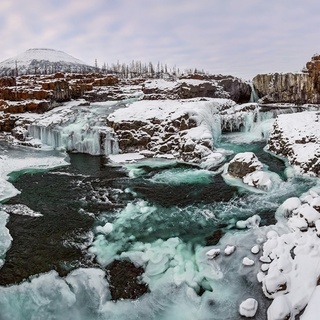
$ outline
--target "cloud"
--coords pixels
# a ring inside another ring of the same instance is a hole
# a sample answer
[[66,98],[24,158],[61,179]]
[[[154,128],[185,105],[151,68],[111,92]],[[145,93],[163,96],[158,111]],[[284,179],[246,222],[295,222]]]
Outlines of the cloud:
[[158,61],[183,68],[195,67],[215,73],[226,73],[248,78],[262,72],[293,71],[300,69],[314,52],[320,51],[317,45],[318,4],[316,0],[285,0],[281,1],[233,0],[224,1],[218,0],[137,0],[133,1],[119,0],[91,0],[90,2],[74,0],[65,1],[61,0],[29,0],[28,5],[22,0],[2,0],[0,6],[0,36],[1,40],[0,61],[18,54],[31,47],[46,47],[62,50],[90,64],[97,58],[100,63],[127,62],[133,60],[151,61],[155,63]]

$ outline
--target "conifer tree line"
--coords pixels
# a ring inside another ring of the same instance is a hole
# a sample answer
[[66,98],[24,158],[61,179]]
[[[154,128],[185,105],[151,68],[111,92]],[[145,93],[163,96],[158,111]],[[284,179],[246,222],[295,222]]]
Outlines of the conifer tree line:
[[100,68],[96,58],[95,63],[96,72],[100,72],[106,74],[114,74],[122,78],[127,79],[139,77],[144,78],[153,78],[162,79],[170,77],[178,77],[184,74],[198,73],[199,74],[205,74],[204,70],[194,69],[186,69],[182,71],[175,66],[169,68],[167,65],[159,62],[155,65],[151,62],[147,63],[143,63],[139,60],[132,60],[130,64],[122,63],[119,62],[110,64],[111,65],[104,63]]
[[102,63],[104,64],[100,67],[96,58],[95,60],[94,66],[78,65],[68,65],[67,63],[55,62],[47,64],[42,61],[40,62],[34,61],[27,70],[20,71],[16,60],[14,69],[2,70],[1,75],[4,76],[11,76],[15,77],[19,75],[28,74],[30,75],[35,74],[53,74],[58,72],[77,73],[85,74],[95,72],[105,74],[113,74],[120,78],[127,79],[140,77],[148,79],[153,78],[157,79],[172,78],[177,78],[184,74],[190,74],[194,73],[201,74],[206,74],[205,70],[200,70],[196,68],[190,68],[182,71],[175,66],[168,68],[167,64],[165,64],[158,62],[155,66],[152,62],[144,63],[139,60],[132,60],[130,64],[122,63],[119,62],[110,64]]

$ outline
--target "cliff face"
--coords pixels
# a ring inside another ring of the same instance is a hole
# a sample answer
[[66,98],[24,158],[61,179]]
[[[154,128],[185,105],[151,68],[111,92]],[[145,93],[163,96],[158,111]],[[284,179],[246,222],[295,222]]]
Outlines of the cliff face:
[[263,74],[257,75],[253,80],[253,84],[259,97],[265,103],[296,103],[300,104],[309,103],[320,104],[320,55],[315,55],[306,65],[304,72],[298,73],[285,73]]

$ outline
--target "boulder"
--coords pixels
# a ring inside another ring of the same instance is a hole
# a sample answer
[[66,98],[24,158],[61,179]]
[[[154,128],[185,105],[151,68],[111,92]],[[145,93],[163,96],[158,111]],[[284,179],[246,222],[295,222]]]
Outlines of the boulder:
[[108,278],[112,300],[131,299],[136,299],[148,292],[148,288],[146,284],[141,281],[141,277],[144,271],[143,267],[136,267],[133,263],[126,261],[122,261],[116,260],[107,266]]
[[230,163],[229,163],[227,171],[229,175],[239,178],[243,178],[249,174],[258,170],[262,168],[262,164],[258,159],[254,153],[250,152],[243,152],[245,153],[240,153],[236,155]]

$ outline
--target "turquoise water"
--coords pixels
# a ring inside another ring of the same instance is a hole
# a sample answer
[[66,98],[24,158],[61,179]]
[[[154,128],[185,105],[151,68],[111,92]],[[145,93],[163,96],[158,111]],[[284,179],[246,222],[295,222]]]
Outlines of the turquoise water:
[[[286,179],[284,162],[263,151],[265,142],[239,143],[239,136],[226,135],[221,138],[220,147],[236,152],[253,151],[269,170],[279,174],[283,182],[276,191],[257,194],[226,184],[219,171],[210,171],[175,161],[147,160],[124,166],[111,164],[106,157],[80,154],[69,154],[70,166],[48,171],[17,172],[11,176],[11,181],[21,193],[8,201],[6,205],[24,204],[36,212],[40,212],[43,217],[34,217],[11,214],[7,226],[13,239],[11,247],[6,253],[4,266],[0,269],[0,319],[12,319],[219,319],[239,319],[238,306],[242,299],[252,295],[258,300],[260,306],[256,319],[266,319],[266,309],[270,302],[263,295],[255,276],[259,267],[258,256],[253,257],[257,263],[252,269],[242,266],[241,260],[257,242],[263,240],[266,230],[275,223],[274,212],[287,197],[299,195],[315,184],[315,180],[302,178]],[[111,301],[105,267],[116,259],[130,261],[146,270],[141,280],[148,284],[149,292],[137,300]],[[208,260],[205,253],[214,246],[222,249],[229,244],[235,245],[238,249],[229,257],[221,256],[215,260]],[[259,214],[262,227],[250,230],[236,229],[236,222],[250,217]]]

